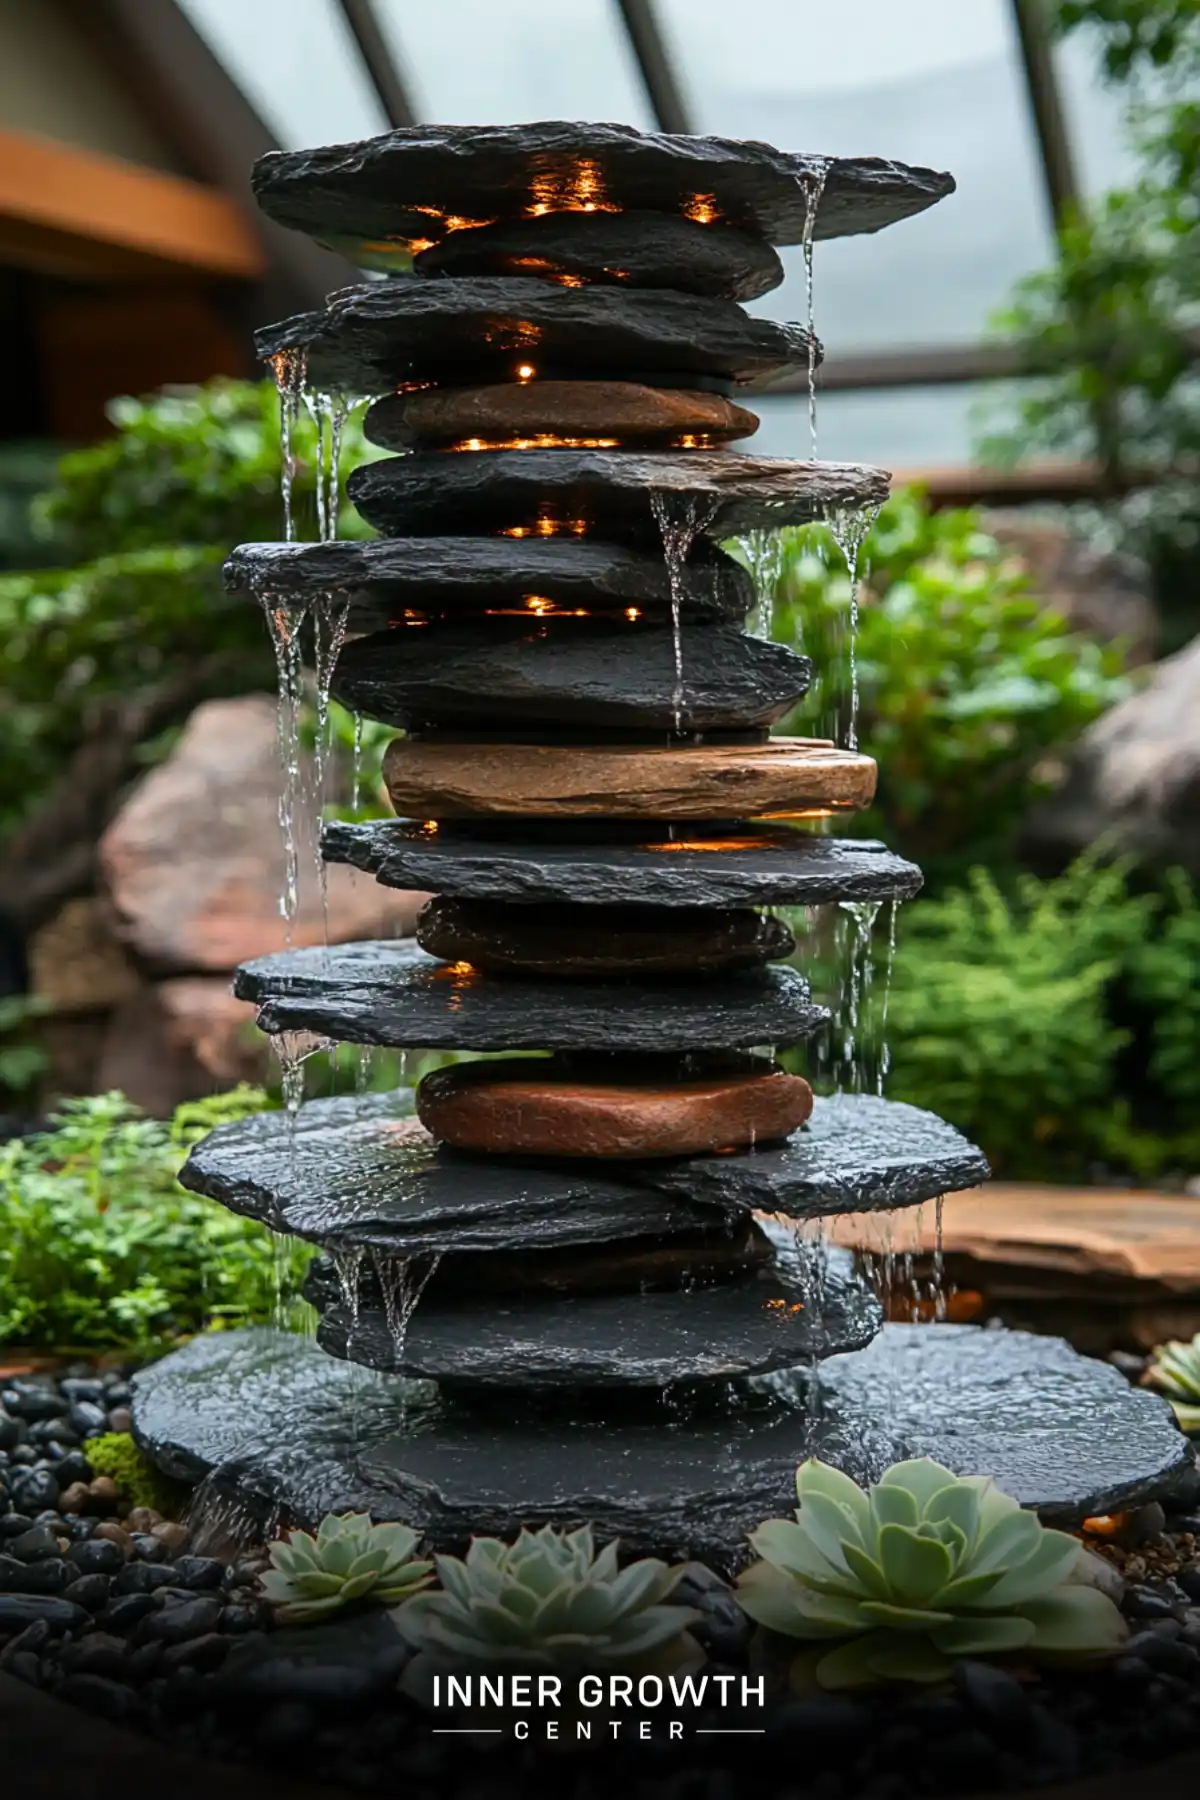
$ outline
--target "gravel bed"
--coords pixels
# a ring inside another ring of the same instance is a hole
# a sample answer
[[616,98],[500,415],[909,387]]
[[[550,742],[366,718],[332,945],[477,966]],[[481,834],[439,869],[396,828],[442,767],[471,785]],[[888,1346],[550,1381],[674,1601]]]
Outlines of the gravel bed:
[[[678,1595],[706,1615],[696,1631],[710,1654],[707,1674],[766,1675],[767,1707],[695,1713],[685,1720],[683,1743],[669,1741],[665,1714],[622,1709],[622,1736],[576,1749],[546,1748],[536,1714],[530,1739],[434,1737],[434,1720],[396,1690],[407,1652],[382,1608],[348,1612],[316,1626],[279,1628],[257,1592],[262,1547],[237,1550],[121,1498],[111,1480],[95,1477],[86,1456],[90,1436],[128,1429],[128,1372],[101,1373],[76,1366],[57,1377],[0,1378],[0,1669],[100,1717],[202,1757],[254,1763],[357,1792],[404,1793],[407,1800],[515,1800],[549,1772],[560,1800],[602,1800],[617,1779],[634,1800],[734,1800],[751,1781],[786,1800],[900,1800],[1029,1788],[1145,1766],[1200,1746],[1200,1474],[1191,1515],[1146,1506],[1103,1551],[1133,1631],[1119,1659],[1091,1673],[1054,1675],[964,1661],[946,1688],[903,1695],[788,1694],[785,1675],[789,1646],[756,1640],[725,1584],[701,1564],[691,1564]],[[699,1728],[752,1729],[757,1735],[695,1737]],[[648,1740],[637,1733],[642,1716],[652,1721]]]

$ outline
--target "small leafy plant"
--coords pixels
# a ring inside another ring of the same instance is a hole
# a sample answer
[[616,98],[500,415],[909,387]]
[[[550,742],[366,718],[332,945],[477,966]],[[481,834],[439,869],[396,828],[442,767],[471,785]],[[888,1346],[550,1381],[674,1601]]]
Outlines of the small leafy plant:
[[738,1578],[738,1598],[750,1618],[785,1636],[823,1643],[813,1671],[817,1684],[831,1690],[888,1682],[931,1683],[949,1675],[954,1659],[1013,1653],[1056,1662],[1107,1656],[1123,1642],[1127,1627],[1111,1598],[1076,1580],[1083,1551],[1077,1538],[1045,1527],[984,1476],[960,1477],[928,1458],[896,1463],[870,1491],[816,1458],[803,1463],[797,1473],[798,1509],[794,1520],[774,1519],[757,1528],[750,1541],[760,1558]]
[[1187,1342],[1172,1340],[1156,1347],[1144,1377],[1146,1385],[1153,1386],[1163,1393],[1170,1403],[1181,1429],[1189,1434],[1200,1433],[1200,1333]]
[[281,1622],[295,1624],[311,1623],[364,1598],[392,1605],[414,1596],[431,1579],[433,1563],[413,1558],[419,1534],[401,1523],[373,1524],[368,1514],[327,1515],[314,1535],[297,1530],[270,1545],[271,1568],[259,1578],[265,1597],[276,1606]]
[[261,1090],[242,1086],[228,1094],[180,1107],[170,1125],[143,1117],[119,1092],[67,1102],[45,1133],[0,1144],[0,1340],[42,1350],[147,1351],[203,1329],[276,1322],[280,1315],[299,1317],[298,1292],[312,1251],[297,1242],[278,1246],[265,1228],[179,1187],[175,1177],[192,1144],[218,1123],[261,1110],[268,1102]]
[[489,1538],[474,1538],[464,1559],[441,1555],[435,1559],[441,1590],[421,1594],[399,1609],[394,1619],[402,1635],[418,1653],[405,1671],[405,1687],[420,1696],[432,1667],[537,1670],[675,1672],[702,1662],[704,1656],[687,1628],[701,1617],[696,1610],[666,1603],[682,1571],[650,1558],[619,1568],[615,1540],[596,1554],[590,1526],[563,1535],[547,1526],[534,1533],[523,1529],[513,1545]]

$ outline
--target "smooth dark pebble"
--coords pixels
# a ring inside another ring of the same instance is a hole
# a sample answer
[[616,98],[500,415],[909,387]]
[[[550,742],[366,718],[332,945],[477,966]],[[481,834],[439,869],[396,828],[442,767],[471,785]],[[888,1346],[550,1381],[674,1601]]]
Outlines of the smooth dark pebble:
[[163,1658],[163,1645],[154,1642],[140,1645],[131,1650],[128,1660],[128,1671],[127,1678],[132,1682],[141,1683],[154,1677],[161,1667]]
[[10,1415],[4,1411],[0,1411],[0,1450],[10,1452],[23,1441],[27,1428],[24,1421]]
[[215,1590],[221,1587],[226,1565],[214,1558],[192,1555],[182,1555],[176,1558],[174,1565],[176,1578],[180,1586],[197,1591]]
[[259,1628],[263,1622],[263,1609],[257,1605],[237,1604],[224,1606],[220,1618],[220,1630],[233,1635],[240,1635]]
[[128,1433],[132,1427],[132,1413],[126,1403],[114,1406],[108,1415],[107,1426],[110,1431],[116,1433]]
[[115,1723],[124,1723],[139,1713],[141,1709],[136,1694],[123,1683],[89,1674],[79,1674],[66,1677],[57,1693],[60,1699]]
[[184,1642],[173,1644],[165,1648],[162,1658],[163,1668],[174,1670],[186,1666],[207,1674],[221,1666],[231,1646],[229,1639],[213,1631]]
[[142,1561],[153,1565],[165,1562],[168,1556],[167,1547],[158,1539],[147,1533],[131,1533],[134,1554]]
[[1173,1603],[1151,1587],[1143,1585],[1132,1585],[1127,1589],[1122,1601],[1122,1608],[1129,1618],[1153,1620],[1174,1617]]
[[31,1563],[18,1563],[14,1558],[2,1557],[0,1561],[4,1566],[0,1576],[0,1591],[27,1595],[58,1594],[66,1587],[76,1572],[57,1552],[55,1556]]
[[122,1594],[149,1594],[161,1587],[174,1584],[174,1571],[170,1566],[130,1560],[114,1577],[114,1590]]
[[61,1556],[61,1552],[55,1532],[45,1525],[36,1525],[8,1544],[8,1553],[22,1562],[29,1563]]
[[164,1608],[147,1618],[140,1629],[146,1640],[154,1640],[169,1644],[176,1644],[215,1631],[222,1610],[218,1598],[200,1595],[192,1596],[178,1604]]
[[14,1478],[10,1486],[13,1499],[19,1510],[36,1513],[45,1508],[57,1506],[60,1490],[57,1480],[49,1469],[30,1468]]
[[89,1435],[102,1433],[106,1430],[108,1423],[108,1415],[105,1407],[96,1400],[82,1398],[71,1406],[68,1416],[71,1424],[79,1434],[85,1438]]
[[1124,1646],[1123,1657],[1136,1657],[1155,1671],[1180,1674],[1193,1674],[1200,1670],[1200,1655],[1192,1646],[1154,1630],[1136,1633]]
[[60,1455],[65,1455],[68,1449],[78,1444],[82,1434],[75,1429],[67,1418],[63,1417],[34,1424],[30,1427],[29,1440],[33,1444],[45,1447],[56,1445],[62,1446]]
[[286,1754],[308,1743],[312,1736],[316,1722],[310,1709],[300,1702],[282,1701],[270,1707],[260,1720],[255,1735],[255,1743],[259,1750],[269,1755]]
[[111,1587],[111,1578],[106,1575],[97,1573],[84,1575],[69,1583],[62,1591],[64,1598],[93,1612],[98,1611],[108,1603]]
[[33,1528],[34,1521],[31,1516],[19,1513],[12,1513],[0,1520],[0,1539],[5,1541],[22,1536],[26,1532]]
[[124,1632],[130,1631],[155,1609],[154,1597],[145,1593],[122,1594],[112,1599],[105,1610],[101,1623],[115,1631]]
[[28,1651],[14,1653],[3,1665],[5,1672],[31,1685],[38,1685],[40,1677],[40,1665],[38,1655]]
[[62,1412],[62,1399],[56,1386],[20,1381],[0,1392],[0,1402],[9,1414],[22,1418],[30,1423],[52,1420]]
[[56,1478],[64,1488],[76,1482],[89,1483],[95,1478],[92,1466],[81,1450],[71,1449],[56,1465],[55,1470]]
[[60,1665],[65,1674],[84,1673],[114,1679],[123,1679],[131,1648],[125,1639],[108,1633],[96,1631],[75,1642],[64,1644],[60,1654]]
[[125,1558],[122,1548],[118,1543],[106,1538],[92,1538],[72,1545],[68,1553],[69,1559],[76,1564],[83,1574],[93,1574],[114,1575],[125,1567]]

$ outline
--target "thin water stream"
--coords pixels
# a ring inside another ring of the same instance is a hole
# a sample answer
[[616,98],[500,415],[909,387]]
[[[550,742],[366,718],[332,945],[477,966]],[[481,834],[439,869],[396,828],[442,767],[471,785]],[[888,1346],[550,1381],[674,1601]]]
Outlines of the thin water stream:
[[832,160],[821,159],[802,177],[805,199],[805,211],[802,241],[806,296],[806,320],[808,335],[807,388],[811,460],[817,461],[816,345],[814,330],[814,241],[817,218]]
[[650,494],[651,507],[660,531],[669,580],[672,620],[674,663],[673,715],[675,733],[681,732],[684,685],[682,630],[682,612],[685,595],[683,573],[688,556],[697,536],[712,522],[717,510],[718,499],[655,489]]
[[848,574],[850,595],[849,616],[849,664],[850,714],[846,737],[846,747],[851,750],[858,750],[859,679],[858,667],[859,593],[859,559],[862,545],[881,509],[877,506],[834,506],[826,510],[825,521],[844,558]]

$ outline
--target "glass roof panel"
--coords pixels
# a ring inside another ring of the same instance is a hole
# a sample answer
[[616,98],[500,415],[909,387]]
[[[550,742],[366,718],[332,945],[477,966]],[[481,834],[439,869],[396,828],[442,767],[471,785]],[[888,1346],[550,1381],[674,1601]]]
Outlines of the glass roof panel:
[[332,0],[180,0],[182,7],[283,147],[295,149],[350,141],[386,130],[387,121],[341,10]]
[[471,0],[375,0],[380,24],[411,85],[417,115],[434,123],[500,124],[547,119],[617,121],[652,130],[654,122],[634,57],[613,0]]
[[1055,55],[1067,132],[1072,146],[1078,183],[1085,197],[1094,198],[1111,188],[1132,185],[1140,165],[1125,118],[1131,91],[1108,83],[1102,71],[1099,37],[1081,28],[1056,47]]
[[[878,155],[952,171],[959,190],[927,213],[872,236],[821,243],[816,250],[816,326],[831,355],[870,348],[975,342],[1016,278],[1050,259],[1051,245],[1040,165],[1011,22],[1005,0],[841,0],[834,8],[802,0],[659,0],[660,10],[700,131],[766,140],[785,149],[837,154]],[[753,305],[756,312],[796,318],[805,313],[801,254],[788,251],[788,284]]]

